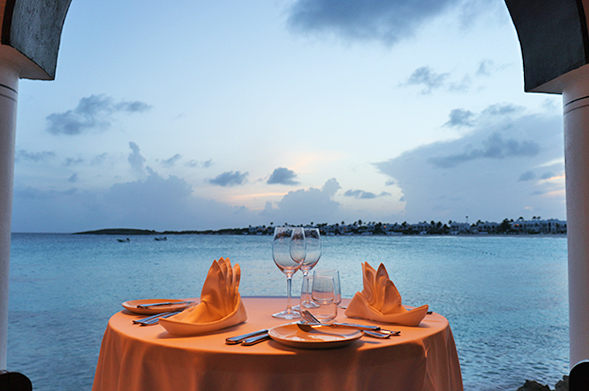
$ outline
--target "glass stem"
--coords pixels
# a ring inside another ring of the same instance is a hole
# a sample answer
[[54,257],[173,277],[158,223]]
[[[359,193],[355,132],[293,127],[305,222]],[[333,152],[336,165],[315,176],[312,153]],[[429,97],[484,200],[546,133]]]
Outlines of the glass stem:
[[303,301],[304,303],[308,303],[310,301],[309,298],[309,284],[308,271],[302,271],[303,275],[303,281],[304,297]]
[[292,277],[291,275],[287,275],[287,303],[286,312],[288,313],[292,313],[291,300],[291,291],[292,281]]

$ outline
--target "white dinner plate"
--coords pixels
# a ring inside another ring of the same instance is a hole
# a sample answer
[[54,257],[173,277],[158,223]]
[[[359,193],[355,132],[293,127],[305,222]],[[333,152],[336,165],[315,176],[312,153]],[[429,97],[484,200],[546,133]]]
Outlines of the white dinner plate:
[[285,345],[299,348],[314,349],[323,349],[340,347],[350,344],[363,336],[361,331],[348,328],[331,327],[327,326],[316,327],[311,331],[307,332],[302,330],[295,324],[286,324],[269,329],[269,336],[274,340]]
[[138,308],[137,305],[144,304],[149,304],[169,302],[172,303],[186,301],[182,299],[146,299],[144,300],[133,300],[122,303],[122,306],[126,309],[134,313],[141,314],[156,314],[160,313],[177,311],[185,308],[191,304],[189,303],[175,304],[158,306],[147,308]]

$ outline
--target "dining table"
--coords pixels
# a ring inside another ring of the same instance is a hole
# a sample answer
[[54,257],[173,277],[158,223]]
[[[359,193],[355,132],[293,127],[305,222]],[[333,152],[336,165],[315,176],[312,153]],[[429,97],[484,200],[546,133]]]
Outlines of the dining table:
[[[268,329],[292,322],[274,318],[270,315],[284,307],[285,297],[242,297],[247,313],[247,322],[202,335],[182,336],[169,334],[161,324],[141,326],[132,322],[146,316],[123,309],[109,319],[101,346],[92,391],[132,391],[259,390],[339,390],[462,391],[463,387],[459,361],[454,339],[448,320],[439,313],[429,313],[417,327],[402,326],[346,317],[340,307],[336,321],[378,326],[401,333],[383,340],[365,335],[342,346],[321,349],[287,345],[274,339],[267,340],[250,346],[226,344],[226,338],[263,329]],[[341,305],[345,307],[350,299],[342,299]]]

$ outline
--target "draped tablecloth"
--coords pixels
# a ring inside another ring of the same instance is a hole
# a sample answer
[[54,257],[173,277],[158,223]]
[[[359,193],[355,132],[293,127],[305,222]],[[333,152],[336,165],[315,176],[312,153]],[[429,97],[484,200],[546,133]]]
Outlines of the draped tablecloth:
[[[283,309],[285,305],[285,298],[254,298],[243,298],[248,315],[248,322],[203,336],[182,337],[170,335],[161,325],[141,326],[133,324],[131,320],[146,317],[123,310],[111,317],[103,338],[92,391],[129,391],[262,390],[339,390],[458,391],[463,390],[459,361],[453,336],[447,318],[435,313],[427,316],[418,328],[392,325],[380,325],[384,328],[401,331],[401,335],[385,339],[377,339],[366,336],[348,346],[332,349],[304,349],[289,347],[271,340],[251,346],[225,345],[225,338],[287,323],[283,320],[272,318],[271,314]],[[369,321],[345,318],[341,309],[337,321],[367,324],[377,324]]]

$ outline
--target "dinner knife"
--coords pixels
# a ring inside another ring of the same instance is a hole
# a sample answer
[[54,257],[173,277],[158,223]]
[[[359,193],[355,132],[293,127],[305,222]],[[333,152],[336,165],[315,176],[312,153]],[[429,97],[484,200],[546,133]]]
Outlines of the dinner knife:
[[267,329],[263,329],[261,330],[260,330],[245,334],[237,336],[226,338],[226,344],[239,344],[243,342],[247,339],[262,334],[266,333],[269,331]]
[[180,301],[176,302],[163,302],[147,304],[137,304],[136,308],[147,309],[157,306],[163,306],[181,304],[185,304],[194,303],[194,301]]

